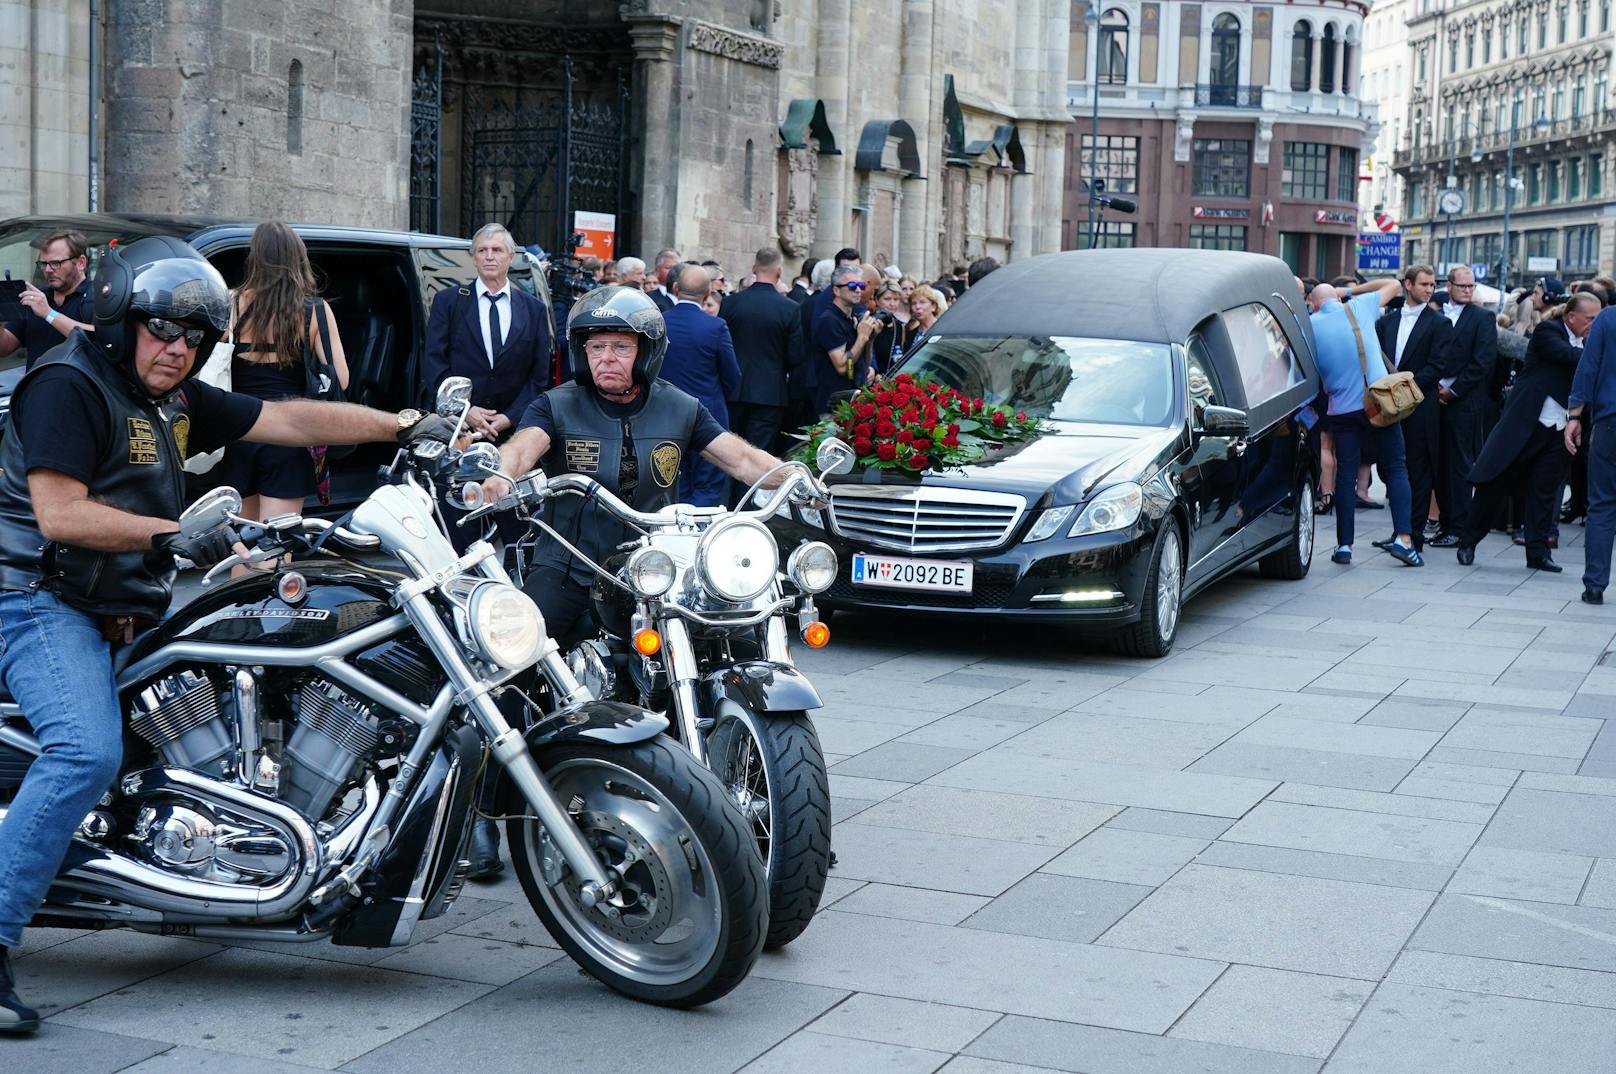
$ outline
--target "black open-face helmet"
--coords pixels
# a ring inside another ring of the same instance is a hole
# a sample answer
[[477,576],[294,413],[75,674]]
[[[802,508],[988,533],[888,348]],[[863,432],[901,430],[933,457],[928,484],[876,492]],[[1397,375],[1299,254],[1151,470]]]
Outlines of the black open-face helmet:
[[646,389],[657,379],[667,347],[666,327],[660,310],[641,290],[625,286],[607,286],[590,290],[576,302],[569,314],[567,322],[568,351],[575,381],[591,390],[595,387],[584,344],[591,335],[603,331],[632,332],[638,336],[638,350],[632,371],[633,382]]
[[196,365],[200,365],[229,328],[229,294],[220,273],[190,245],[172,236],[148,236],[126,246],[110,245],[102,257],[93,286],[95,341],[115,364],[132,361],[134,336],[129,321],[141,318],[160,318],[203,329],[206,334],[197,349]]

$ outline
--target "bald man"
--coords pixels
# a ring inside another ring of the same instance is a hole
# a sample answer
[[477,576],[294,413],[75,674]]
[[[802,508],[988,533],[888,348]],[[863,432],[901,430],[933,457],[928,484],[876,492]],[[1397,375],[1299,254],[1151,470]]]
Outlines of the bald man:
[[[702,307],[712,287],[708,272],[700,265],[686,264],[671,281],[674,304],[664,314],[668,338],[668,347],[660,377],[698,399],[724,428],[729,426],[728,400],[735,397],[741,382],[741,373],[728,325]],[[686,471],[681,475],[680,500],[700,506],[717,506],[725,503],[728,479],[722,470],[693,453],[686,453]]]

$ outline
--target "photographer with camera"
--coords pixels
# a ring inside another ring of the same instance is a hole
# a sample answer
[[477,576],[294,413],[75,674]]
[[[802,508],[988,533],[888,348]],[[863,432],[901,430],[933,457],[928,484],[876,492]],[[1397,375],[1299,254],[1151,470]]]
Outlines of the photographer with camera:
[[900,285],[890,280],[879,286],[875,294],[875,308],[872,316],[882,325],[869,348],[876,376],[886,376],[894,370],[904,355],[903,339],[907,326],[908,317]]
[[85,235],[72,231],[62,231],[50,235],[39,245],[36,266],[45,284],[44,291],[27,281],[18,281],[16,300],[23,308],[25,318],[0,325],[0,357],[8,356],[21,347],[27,349],[27,369],[31,369],[46,352],[59,345],[76,329],[94,332],[89,281],[86,277],[88,244]]
[[869,288],[856,264],[836,268],[832,280],[832,300],[829,308],[814,319],[812,343],[818,361],[814,415],[822,415],[829,409],[830,397],[834,392],[862,387],[871,377],[870,344],[883,325],[873,313],[865,312],[860,317],[861,301]]

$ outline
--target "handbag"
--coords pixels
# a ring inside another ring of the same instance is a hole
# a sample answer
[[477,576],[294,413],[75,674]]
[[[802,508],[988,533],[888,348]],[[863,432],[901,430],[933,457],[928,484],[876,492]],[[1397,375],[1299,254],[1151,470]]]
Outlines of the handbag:
[[1358,322],[1350,306],[1344,303],[1344,309],[1353,331],[1365,382],[1364,411],[1372,426],[1379,428],[1388,427],[1408,418],[1425,398],[1412,373],[1393,371],[1377,345],[1382,364],[1389,372],[1371,383],[1367,363],[1366,351]]

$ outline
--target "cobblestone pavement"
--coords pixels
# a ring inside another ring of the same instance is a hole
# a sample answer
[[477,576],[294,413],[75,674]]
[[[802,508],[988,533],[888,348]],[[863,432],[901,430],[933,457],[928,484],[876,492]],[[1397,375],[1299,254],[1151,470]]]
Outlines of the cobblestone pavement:
[[1616,609],[1580,605],[1580,528],[1567,527],[1562,576],[1526,573],[1520,550],[1494,535],[1470,570],[1436,549],[1426,570],[1407,570],[1367,547],[1385,513],[1361,515],[1360,563],[1345,569],[1318,558],[1304,583],[1264,582],[1248,571],[1191,603],[1174,656],[1154,663],[1117,658],[1053,631],[842,617],[831,648],[804,661],[828,703],[817,724],[831,762],[838,857],[822,915],[794,946],[764,958],[737,992],[699,1012],[676,1013],[631,1003],[592,983],[554,948],[510,877],[468,893],[407,950],[230,946],[121,933],[32,932],[17,964],[24,993],[51,1016],[35,1042],[0,1042],[5,1069],[18,1072],[457,1071],[870,1071],[999,1074],[1044,1070],[1110,1074],[1369,1072],[1557,1074],[1609,1070],[1616,1051],[1616,725],[1607,728],[1616,671],[1601,664],[1616,631]]

